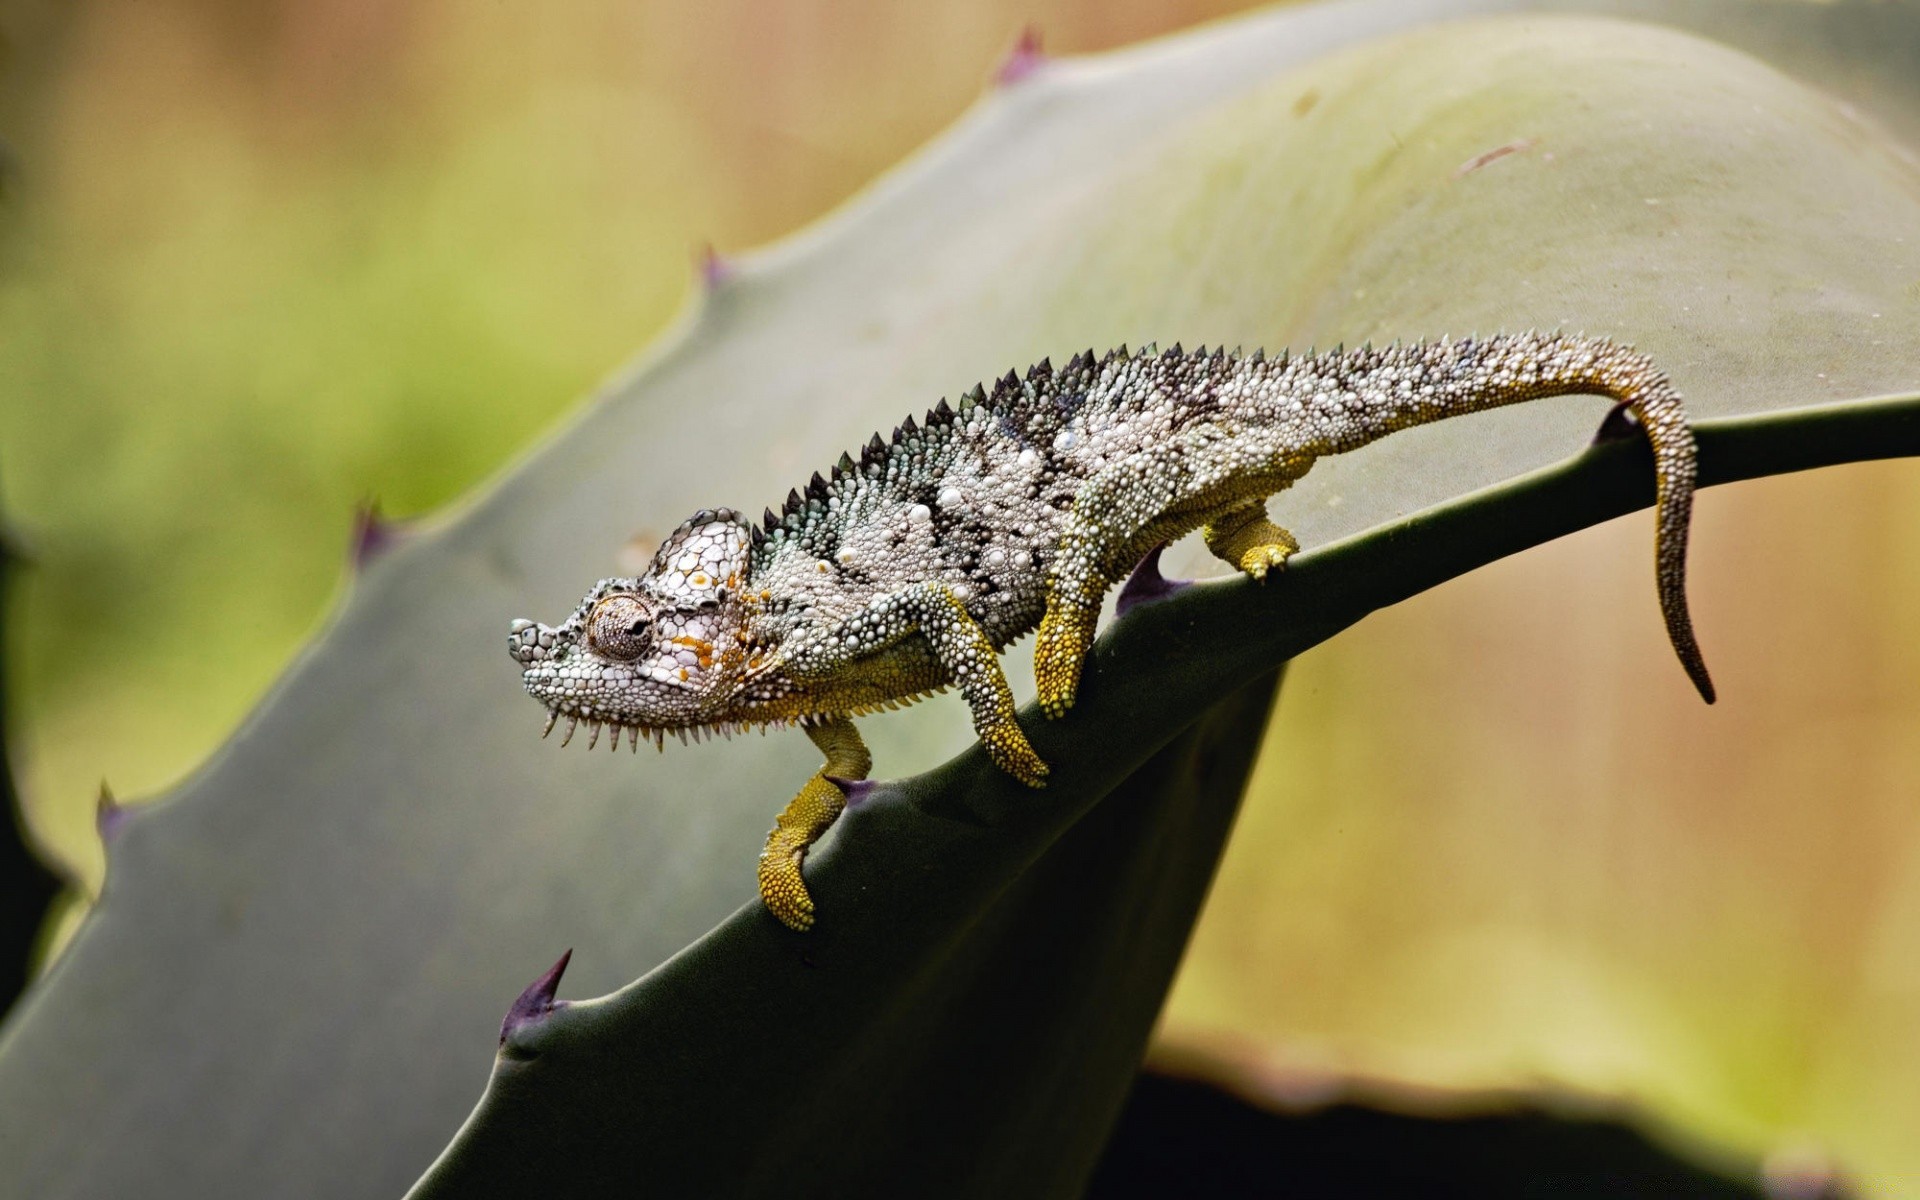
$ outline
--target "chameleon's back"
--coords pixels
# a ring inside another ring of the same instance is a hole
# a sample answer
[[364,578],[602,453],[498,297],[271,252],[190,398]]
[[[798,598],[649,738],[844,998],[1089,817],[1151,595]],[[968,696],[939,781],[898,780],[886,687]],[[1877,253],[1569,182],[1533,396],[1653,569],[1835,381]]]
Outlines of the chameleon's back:
[[1057,371],[1043,361],[1022,379],[1010,372],[988,393],[978,387],[953,407],[944,400],[919,423],[909,419],[886,443],[876,434],[856,459],[845,455],[828,479],[817,475],[806,493],[792,492],[782,513],[771,514],[753,553],[755,584],[804,602],[808,625],[831,623],[861,609],[874,598],[908,584],[937,578],[948,585],[999,648],[1036,627],[1045,608],[1045,582],[1066,515],[1081,489],[1099,470],[1198,421],[1221,416],[1220,399],[1264,371],[1264,362],[1216,352],[1182,353],[1177,347],[1163,354],[1111,352],[1103,360],[1081,353]]

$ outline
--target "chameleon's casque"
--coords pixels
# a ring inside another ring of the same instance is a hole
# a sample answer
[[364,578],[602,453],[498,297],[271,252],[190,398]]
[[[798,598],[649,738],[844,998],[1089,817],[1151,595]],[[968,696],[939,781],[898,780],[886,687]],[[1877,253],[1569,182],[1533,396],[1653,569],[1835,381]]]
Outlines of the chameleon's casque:
[[1318,457],[1350,450],[1398,429],[1553,394],[1609,396],[1636,416],[1653,446],[1657,491],[1656,579],[1670,639],[1703,698],[1714,697],[1686,612],[1683,566],[1695,471],[1694,442],[1677,395],[1647,359],[1611,341],[1530,334],[1273,358],[1216,351],[1079,354],[1057,372],[1046,362],[903,423],[887,442],[877,436],[754,524],[727,508],[701,512],[675,530],[640,577],[601,580],[560,627],[514,621],[508,643],[528,689],[572,735],[580,721],[617,741],[734,733],[750,726],[802,723],[829,760],[781,817],[760,860],[761,894],[775,915],[797,930],[811,926],[813,907],[799,872],[805,852],[845,806],[837,780],[865,779],[871,761],[849,718],[958,685],[993,761],[1037,787],[1047,771],[1020,730],[996,652],[1037,627],[1036,672],[1043,711],[1057,717],[1071,707],[1103,594],[1151,549],[1199,527],[1212,553],[1258,579],[1298,548],[1265,514],[1264,500],[1304,474]]

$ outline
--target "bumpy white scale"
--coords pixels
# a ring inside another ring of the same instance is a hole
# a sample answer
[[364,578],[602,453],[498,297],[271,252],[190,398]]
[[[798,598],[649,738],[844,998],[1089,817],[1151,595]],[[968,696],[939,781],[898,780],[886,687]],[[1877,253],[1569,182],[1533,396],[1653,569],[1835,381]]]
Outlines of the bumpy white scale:
[[1658,503],[1657,582],[1671,640],[1703,697],[1713,698],[1685,608],[1684,563],[1695,448],[1678,398],[1649,360],[1609,341],[1527,334],[1269,359],[1217,351],[1080,354],[1057,372],[1047,362],[938,407],[819,474],[756,527],[730,509],[703,510],[675,531],[640,577],[602,580],[560,627],[514,621],[508,644],[530,692],[557,718],[628,732],[628,743],[794,722],[804,725],[829,759],[777,826],[761,865],[761,892],[778,917],[799,929],[813,919],[798,863],[844,802],[834,780],[863,779],[870,763],[849,718],[959,685],[990,755],[1009,772],[1038,787],[1047,771],[1021,734],[996,652],[1037,626],[1036,669],[1044,711],[1057,716],[1071,706],[1102,594],[1152,547],[1200,527],[1212,552],[1257,578],[1282,565],[1297,543],[1266,517],[1262,501],[1305,473],[1319,456],[1352,449],[1400,428],[1554,394],[1606,395],[1636,414],[1654,449]]

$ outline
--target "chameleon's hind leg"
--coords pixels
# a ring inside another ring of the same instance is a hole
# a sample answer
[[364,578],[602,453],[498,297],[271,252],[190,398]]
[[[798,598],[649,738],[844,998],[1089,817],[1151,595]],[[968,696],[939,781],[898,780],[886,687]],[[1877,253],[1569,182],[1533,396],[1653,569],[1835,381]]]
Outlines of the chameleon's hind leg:
[[814,774],[778,818],[758,862],[758,884],[763,903],[773,915],[790,928],[804,933],[814,923],[814,906],[800,870],[809,848],[823,836],[845,808],[846,796],[830,777],[851,781],[865,780],[871,768],[871,755],[851,720],[844,717],[806,727],[806,733],[827,758],[822,768]]
[[1290,532],[1274,523],[1267,516],[1263,498],[1216,514],[1203,528],[1202,536],[1208,550],[1216,557],[1257,580],[1263,580],[1269,570],[1282,567],[1290,556],[1299,550],[1299,544]]
[[1041,706],[1049,717],[1060,717],[1073,704],[1084,659],[1092,643],[1101,598],[1114,580],[1153,546],[1209,522],[1220,528],[1221,549],[1235,550],[1235,565],[1252,572],[1238,560],[1252,555],[1262,573],[1292,550],[1293,538],[1266,520],[1259,502],[1307,471],[1312,456],[1285,442],[1278,431],[1233,429],[1208,423],[1193,426],[1173,438],[1133,454],[1097,473],[1077,494],[1063,529],[1048,583],[1047,607],[1035,646],[1035,670]]

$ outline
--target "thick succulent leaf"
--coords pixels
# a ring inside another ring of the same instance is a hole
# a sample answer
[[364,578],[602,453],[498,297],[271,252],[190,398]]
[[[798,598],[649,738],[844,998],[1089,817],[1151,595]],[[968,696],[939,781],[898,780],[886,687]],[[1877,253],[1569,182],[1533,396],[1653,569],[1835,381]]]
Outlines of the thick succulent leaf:
[[[1196,859],[1222,838],[1250,761],[1230,751],[1268,690],[1258,675],[1379,609],[1492,560],[1645,505],[1653,495],[1643,446],[1614,442],[1568,462],[1291,561],[1285,581],[1269,588],[1239,579],[1134,610],[1095,649],[1072,724],[1038,728],[1034,747],[1060,766],[1044,809],[975,750],[924,776],[874,787],[847,819],[846,835],[809,873],[818,893],[848,900],[822,910],[823,930],[801,947],[752,906],[619,994],[557,1009],[508,1033],[481,1106],[412,1196],[606,1194],[650,1186],[712,1195],[885,1194],[887,1184],[932,1169],[925,1195],[1078,1195],[1162,994],[1142,994],[1186,941],[1177,914],[1194,912],[1213,863]],[[1920,453],[1920,394],[1794,413],[1723,419],[1701,426],[1703,481],[1710,484],[1840,462]],[[1228,688],[1237,692],[1139,771],[1147,752]],[[768,1078],[800,1056],[806,1080],[787,1092]],[[1090,817],[1071,823],[1116,784]],[[861,853],[886,845],[884,864]]]
[[[0,1152],[23,1195],[384,1194],[417,1177],[471,1106],[511,995],[570,945],[567,996],[626,989],[519,1025],[481,1109],[422,1189],[586,1182],[682,1169],[697,1146],[736,1181],[786,1165],[802,1184],[939,1152],[971,1183],[1072,1192],[1123,1092],[1239,784],[1231,747],[1259,717],[1267,671],[1363,613],[1476,564],[1647,501],[1645,461],[1627,444],[1409,522],[1408,515],[1563,458],[1588,440],[1602,407],[1570,400],[1417,430],[1318,469],[1284,503],[1285,520],[1321,551],[1276,586],[1205,589],[1130,616],[1096,655],[1081,710],[1034,736],[1060,774],[1045,794],[1018,792],[971,752],[933,775],[879,790],[836,831],[813,870],[823,927],[802,939],[748,905],[753,855],[773,811],[813,766],[805,739],[790,736],[619,761],[545,745],[500,644],[506,618],[564,613],[641,520],[655,536],[700,505],[758,506],[901,416],[1011,365],[1120,341],[1292,345],[1558,324],[1627,337],[1661,358],[1708,424],[1705,468],[1718,478],[1914,450],[1910,402],[1838,404],[1920,386],[1912,283],[1920,197],[1913,167],[1861,120],[1753,59],[1675,32],[1597,21],[1503,19],[1315,56],[1446,10],[1374,4],[1283,12],[1087,64],[1059,64],[990,99],[940,143],[821,227],[740,268],[673,342],[470,510],[375,561],[332,628],[204,774],[116,835],[104,902],[0,1045]],[[1907,89],[1897,45],[1883,36],[1842,71],[1822,55],[1877,9],[1770,10],[1748,36],[1863,103],[1899,105]],[[882,775],[921,771],[970,741],[963,712],[948,700],[869,725]],[[1687,10],[1723,37],[1742,35],[1744,6]],[[1141,783],[1075,822],[1165,745]],[[1013,1175],[1039,1144],[1055,1150],[1045,1173]]]
[[[1268,716],[1274,681],[1263,674],[1245,684],[1157,754],[1121,718],[1101,754],[1062,766],[1046,804],[992,769],[976,751],[902,785],[882,785],[848,813],[844,836],[815,866],[822,924],[799,940],[751,906],[637,983],[605,999],[568,1005],[507,1035],[489,1101],[417,1193],[429,1197],[504,1194],[539,1185],[568,1194],[887,1194],[894,1180],[927,1178],[938,1195],[1077,1194],[1137,1069],[1142,1047],[1204,894]],[[1125,692],[1113,691],[1089,716],[1121,715],[1130,706]],[[657,1120],[687,1107],[689,1084],[708,1119]],[[898,846],[881,861],[862,860],[861,845]],[[1221,692],[1199,685],[1184,698],[1203,707]],[[857,1153],[837,1149],[857,1126]]]

